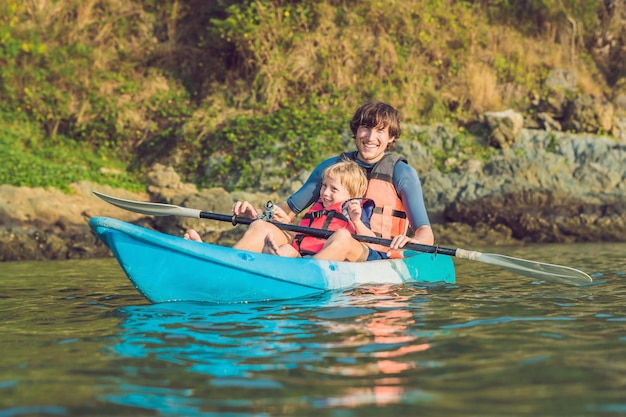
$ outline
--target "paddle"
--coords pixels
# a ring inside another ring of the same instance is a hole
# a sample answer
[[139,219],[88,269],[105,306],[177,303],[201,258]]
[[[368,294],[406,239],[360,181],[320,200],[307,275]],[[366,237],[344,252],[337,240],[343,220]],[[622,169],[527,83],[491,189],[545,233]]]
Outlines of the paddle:
[[[515,273],[532,278],[554,282],[570,284],[584,284],[592,282],[592,278],[584,272],[569,267],[521,259],[503,255],[484,253],[473,251],[410,243],[403,248],[421,252],[439,254],[476,261],[498,266]],[[191,218],[199,218],[230,222],[234,225],[239,224],[249,224],[256,220],[247,218],[209,212],[169,204],[133,201],[114,197],[94,191],[95,195],[107,202],[123,209],[147,215],[162,216],[177,216]],[[327,238],[334,232],[321,229],[317,229],[291,224],[270,222],[279,228],[298,233],[303,233],[322,238]],[[359,235],[353,235],[354,238],[362,242],[389,246],[392,240]]]

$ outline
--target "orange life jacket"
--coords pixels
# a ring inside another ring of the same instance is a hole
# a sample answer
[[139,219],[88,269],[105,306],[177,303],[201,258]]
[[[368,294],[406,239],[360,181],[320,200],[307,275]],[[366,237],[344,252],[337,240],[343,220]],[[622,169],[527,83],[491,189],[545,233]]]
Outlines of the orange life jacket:
[[[365,197],[375,201],[375,206],[370,221],[370,229],[379,237],[389,239],[398,235],[407,233],[409,226],[409,222],[403,205],[400,199],[393,183],[393,173],[395,165],[400,161],[406,162],[406,160],[398,156],[391,154],[385,154],[381,160],[375,164],[371,171],[367,174],[369,182]],[[343,153],[342,157],[354,160],[356,153]],[[368,245],[372,247],[376,246],[376,250],[386,252],[388,248],[377,245]]]
[[[318,200],[303,217],[298,225],[314,228],[335,231],[341,229],[348,229],[353,235],[355,232],[355,228],[348,218],[342,212],[342,203],[335,204],[325,209],[320,199]],[[302,256],[316,254],[321,250],[326,242],[326,239],[303,234],[297,234],[292,241],[292,246],[299,251]]]

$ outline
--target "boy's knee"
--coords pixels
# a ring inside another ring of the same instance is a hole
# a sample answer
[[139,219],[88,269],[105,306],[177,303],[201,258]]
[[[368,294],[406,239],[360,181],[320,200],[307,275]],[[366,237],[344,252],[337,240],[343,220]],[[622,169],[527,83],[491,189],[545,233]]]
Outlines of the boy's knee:
[[332,236],[333,240],[338,241],[344,242],[349,240],[352,239],[351,233],[346,229],[340,229],[336,231],[335,231]]
[[260,220],[256,220],[249,224],[248,229],[248,230],[259,231],[264,231],[268,230],[268,228],[269,224],[267,222]]

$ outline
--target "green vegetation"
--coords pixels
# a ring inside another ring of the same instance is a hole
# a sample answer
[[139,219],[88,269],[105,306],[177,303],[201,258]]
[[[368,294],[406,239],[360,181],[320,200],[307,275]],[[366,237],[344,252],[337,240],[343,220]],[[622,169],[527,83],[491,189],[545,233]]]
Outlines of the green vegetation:
[[103,147],[97,153],[90,147],[59,135],[43,140],[44,134],[35,126],[24,121],[20,123],[8,123],[3,120],[0,124],[0,184],[9,184],[17,186],[42,187],[55,187],[67,192],[70,192],[69,184],[83,180],[124,188],[134,191],[141,191],[144,187],[136,175],[129,174],[116,156],[111,152],[106,153]]
[[[461,166],[466,162],[473,159],[487,162],[491,156],[497,152],[494,147],[484,146],[462,127],[456,132],[451,129],[438,129],[437,135],[440,141],[440,146],[434,147],[430,149],[431,154],[435,160],[434,167],[443,173],[448,173]],[[415,139],[424,144],[429,141],[424,137],[429,133],[424,132],[420,132]]]
[[[404,122],[417,124],[446,123],[462,126],[485,111],[512,107],[526,112],[531,91],[537,98],[546,94],[541,83],[553,67],[576,68],[582,93],[603,93],[626,77],[623,61],[601,61],[587,50],[597,33],[614,25],[604,9],[604,2],[569,0],[456,0],[398,0],[393,2],[333,0],[177,0],[165,2],[154,0],[44,0],[40,1],[4,0],[0,8],[0,184],[66,187],[70,182],[83,179],[130,188],[140,188],[144,171],[155,162],[170,164],[188,180],[203,186],[224,186],[230,189],[258,188],[267,178],[293,176],[342,148],[341,137],[354,110],[367,99],[380,99],[400,109]],[[436,159],[443,162],[453,152],[458,160],[489,155],[465,133]]]
[[[259,188],[269,175],[285,177],[311,168],[311,162],[318,160],[321,155],[329,155],[341,151],[339,139],[346,128],[340,117],[334,118],[329,113],[323,114],[313,109],[304,112],[296,105],[289,105],[265,116],[258,117],[244,116],[234,117],[226,127],[216,132],[212,138],[203,145],[200,159],[188,158],[187,162],[195,162],[199,165],[203,161],[209,161],[208,170],[198,181],[204,187],[221,186],[231,189]],[[275,136],[279,131],[282,139],[278,142]],[[328,142],[326,138],[336,138]]]

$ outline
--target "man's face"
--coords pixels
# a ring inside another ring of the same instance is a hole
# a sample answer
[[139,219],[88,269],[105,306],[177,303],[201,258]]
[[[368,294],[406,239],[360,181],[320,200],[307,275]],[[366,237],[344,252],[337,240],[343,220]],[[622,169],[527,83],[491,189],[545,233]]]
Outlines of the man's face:
[[394,141],[395,137],[390,137],[389,132],[389,127],[379,127],[369,128],[365,126],[359,126],[355,136],[356,146],[358,151],[357,158],[364,162],[373,163],[380,161],[383,157],[388,144]]

